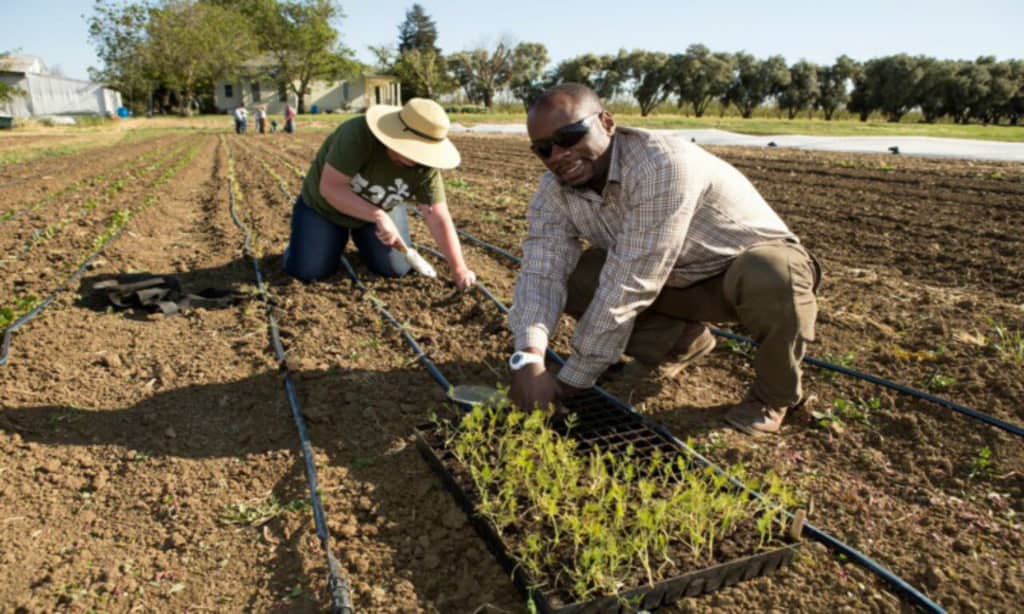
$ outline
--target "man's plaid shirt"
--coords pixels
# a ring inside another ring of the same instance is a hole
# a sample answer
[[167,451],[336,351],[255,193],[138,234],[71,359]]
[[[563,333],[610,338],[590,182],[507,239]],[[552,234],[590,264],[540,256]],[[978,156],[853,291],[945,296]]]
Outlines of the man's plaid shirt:
[[590,387],[607,366],[618,360],[629,338],[637,315],[655,300],[663,286],[684,287],[724,272],[734,257],[753,245],[796,238],[744,175],[725,161],[678,137],[619,127],[613,138],[607,184],[602,194],[561,185],[551,172],[544,174],[527,212],[528,232],[522,245],[523,263],[516,287],[510,323],[516,347],[545,349],[566,302],[566,284],[582,252],[581,239],[609,252],[593,302],[578,323],[571,342],[573,353],[559,374],[559,380],[576,387]]

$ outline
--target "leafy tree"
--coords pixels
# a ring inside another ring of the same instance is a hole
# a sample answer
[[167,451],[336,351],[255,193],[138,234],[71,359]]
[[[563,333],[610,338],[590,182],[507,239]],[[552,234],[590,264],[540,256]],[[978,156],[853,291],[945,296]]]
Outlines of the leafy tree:
[[561,83],[574,82],[586,85],[595,91],[600,98],[607,99],[614,97],[621,87],[623,79],[621,74],[616,69],[613,58],[607,55],[599,56],[592,54],[584,54],[563,61],[548,74],[548,86]]
[[735,104],[740,110],[742,117],[750,118],[754,110],[770,97],[777,96],[788,84],[791,77],[783,56],[773,56],[761,61],[751,55],[741,52],[736,55],[737,71],[733,81],[727,91],[725,98],[727,103]]
[[950,97],[955,84],[958,63],[946,60],[937,60],[933,58],[925,58],[922,64],[923,71],[921,79],[918,84],[917,100],[925,122],[931,124],[950,112]]
[[1015,126],[1019,125],[1021,117],[1024,116],[1024,60],[1018,60],[1014,59],[1007,62],[1010,78],[1017,86],[1015,93],[1009,98],[1003,108],[1003,112],[1008,117],[1010,124]]
[[[432,49],[417,49],[413,48],[402,53],[392,68],[395,75],[399,77],[402,84],[403,98],[420,97],[430,98],[450,90],[452,85],[446,73],[445,59],[440,53]],[[407,89],[414,93],[408,95]]]
[[332,23],[343,18],[344,14],[338,4],[332,0],[249,0],[261,49],[273,59],[273,64],[266,75],[295,94],[299,113],[305,112],[305,98],[312,82],[320,80],[335,80],[358,71],[360,65],[354,59],[354,52],[340,43],[339,36]]
[[845,105],[850,99],[847,85],[858,71],[858,63],[845,55],[841,55],[833,65],[818,67],[819,94],[815,102],[815,108],[822,110],[826,121],[830,121],[837,109]]
[[159,85],[157,76],[145,64],[144,44],[146,40],[146,30],[153,7],[143,3],[117,4],[107,0],[96,0],[92,15],[87,19],[88,37],[102,63],[102,69],[90,68],[88,73],[93,80],[104,83],[122,93],[124,103],[136,111],[142,110],[152,91]]
[[877,109],[886,115],[888,121],[897,122],[916,104],[926,64],[925,58],[908,56],[907,53],[871,59],[864,66],[863,79],[855,82],[855,92],[858,96],[852,96],[859,105],[863,104],[862,115],[862,119],[866,119],[863,112]]
[[792,120],[801,111],[812,108],[820,93],[820,86],[818,80],[819,66],[804,60],[800,60],[792,65],[789,70],[790,74],[789,84],[783,88],[778,97],[778,103],[780,110],[786,110],[788,119]]
[[[24,92],[20,88],[4,82],[0,82],[0,103],[4,103],[9,102],[16,96],[22,95]],[[9,52],[0,52],[0,71],[4,70],[6,65],[6,59],[9,55]]]
[[546,47],[542,43],[521,42],[515,48],[513,55],[513,68],[509,86],[514,96],[523,102],[524,108],[528,109],[531,104],[544,90],[543,74],[545,68],[550,61]]
[[398,54],[392,71],[401,79],[402,95],[404,100],[415,97],[432,97],[437,90],[436,86],[445,81],[445,61],[442,53],[436,44],[438,33],[436,24],[420,4],[415,4],[405,13],[405,19],[399,26]]
[[735,67],[735,58],[729,53],[713,53],[703,44],[694,44],[687,48],[685,54],[672,56],[669,67],[670,77],[678,97],[679,109],[688,103],[692,106],[695,116],[702,117],[711,101],[724,96],[733,80],[733,74]]
[[190,115],[196,95],[201,89],[211,90],[214,82],[226,78],[239,70],[242,65],[255,51],[255,41],[244,18],[238,13],[218,6],[185,0],[168,4],[151,12],[146,30],[146,39],[142,47],[144,64],[149,67],[147,72],[157,75],[161,81],[178,94],[183,114]]
[[455,77],[456,82],[463,87],[470,101],[482,104],[489,109],[493,109],[493,99],[497,90],[507,85],[511,75],[513,49],[500,41],[492,51],[481,48],[459,52],[451,55],[448,60],[449,69]]
[[641,115],[646,116],[658,105],[665,100],[672,90],[669,69],[669,56],[664,53],[635,50],[629,54],[622,49],[615,61],[616,65],[615,72],[622,75],[626,86],[637,101],[640,107]]

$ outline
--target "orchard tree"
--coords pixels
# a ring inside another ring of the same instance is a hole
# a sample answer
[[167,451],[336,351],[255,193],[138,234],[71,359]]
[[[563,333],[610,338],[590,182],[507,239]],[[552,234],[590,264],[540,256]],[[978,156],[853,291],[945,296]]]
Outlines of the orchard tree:
[[726,93],[725,99],[728,103],[735,104],[739,109],[743,118],[752,118],[753,111],[770,97],[777,96],[789,83],[790,73],[783,57],[776,55],[760,61],[752,55],[741,52],[736,55],[736,73],[732,82]]
[[545,89],[543,78],[545,69],[549,61],[547,49],[542,43],[522,42],[515,47],[513,55],[513,68],[509,86],[514,96],[524,103],[524,108],[528,109],[533,102]]
[[406,13],[405,20],[399,27],[399,39],[398,50],[399,54],[415,49],[422,51],[432,50],[440,55],[441,51],[436,44],[438,33],[436,24],[420,4],[414,4]]
[[669,56],[665,53],[636,50],[630,53],[621,50],[615,61],[615,72],[624,78],[624,88],[628,89],[640,106],[641,116],[647,116],[651,111],[665,100],[672,91],[670,76],[668,71],[669,61]]
[[841,55],[833,65],[818,67],[819,94],[815,101],[814,106],[823,112],[826,121],[830,121],[833,117],[836,110],[846,105],[849,100],[848,83],[852,80],[858,69],[858,63],[845,55]]
[[804,60],[800,60],[792,65],[789,70],[790,76],[789,82],[778,95],[778,105],[780,110],[786,111],[788,119],[793,120],[799,112],[805,110],[812,109],[820,94],[820,86],[818,80],[819,66]]
[[898,122],[912,108],[916,105],[927,63],[926,58],[910,56],[906,54],[900,54],[871,59],[865,64],[862,79],[855,81],[855,95],[851,95],[851,103],[855,102],[862,119],[866,119],[865,113],[869,114],[873,110],[881,111],[889,122]]
[[616,70],[613,57],[606,55],[583,54],[563,61],[554,68],[548,75],[548,86],[571,82],[580,83],[586,85],[595,91],[600,98],[606,100],[615,96],[619,91],[623,81],[621,73]]
[[696,117],[702,117],[711,101],[724,97],[734,77],[735,59],[731,53],[713,53],[703,44],[694,44],[687,48],[684,54],[672,56],[669,62],[670,79],[678,98],[678,105],[680,109],[686,104],[690,104]]

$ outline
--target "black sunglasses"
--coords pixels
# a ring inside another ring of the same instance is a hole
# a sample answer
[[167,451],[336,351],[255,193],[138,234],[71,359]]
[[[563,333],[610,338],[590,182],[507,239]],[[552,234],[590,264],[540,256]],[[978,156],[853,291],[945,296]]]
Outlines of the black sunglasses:
[[557,129],[550,138],[531,141],[531,149],[539,158],[546,159],[552,155],[553,147],[556,145],[561,148],[565,149],[576,145],[589,133],[593,118],[601,113],[601,110],[585,117],[580,120]]

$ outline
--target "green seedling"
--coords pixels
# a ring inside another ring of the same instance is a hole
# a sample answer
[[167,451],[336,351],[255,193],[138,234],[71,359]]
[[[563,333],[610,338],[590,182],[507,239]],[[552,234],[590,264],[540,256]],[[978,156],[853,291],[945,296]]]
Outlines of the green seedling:
[[[849,370],[855,366],[856,358],[856,353],[851,351],[840,355],[828,353],[824,356],[826,361]],[[835,382],[839,375],[837,371],[827,370],[824,374],[825,379],[830,382]]]
[[728,350],[732,353],[751,359],[755,356],[755,348],[750,344],[741,341],[730,339],[726,339],[725,344]]
[[991,476],[994,470],[993,452],[987,445],[979,449],[971,463],[971,470],[970,475],[972,478],[979,477],[986,478]]
[[996,324],[990,321],[993,331],[992,337],[987,339],[987,346],[992,349],[999,355],[1001,359],[1018,365],[1024,363],[1024,332],[1019,329],[1011,331],[1008,327]]
[[459,190],[468,188],[469,184],[464,179],[460,178],[452,178],[447,181],[447,186],[452,189]]
[[295,499],[284,504],[280,503],[273,494],[254,503],[252,501],[240,503],[229,507],[221,516],[222,521],[228,524],[252,526],[260,526],[285,513],[303,511],[309,508],[311,504],[309,499]]
[[990,174],[989,178],[991,179],[999,181],[1005,179],[1005,175],[1002,172],[996,171]]
[[[782,509],[796,502],[778,477],[768,476],[764,501],[755,499],[733,482],[747,483],[742,466],[730,467],[724,474],[703,466],[688,452],[672,458],[656,452],[641,455],[631,447],[611,451],[595,447],[581,450],[575,440],[549,429],[546,411],[520,412],[501,394],[488,403],[474,406],[458,423],[437,422],[437,432],[475,487],[477,512],[489,520],[508,541],[510,555],[537,581],[547,581],[580,601],[599,595],[616,595],[632,582],[633,574],[639,570],[651,585],[668,575],[714,562],[717,545],[743,528],[756,537],[758,546],[769,546],[787,523]],[[578,422],[571,419],[566,423],[570,434]]]
[[821,428],[841,435],[845,430],[845,424],[842,419],[832,407],[824,411],[812,411],[812,417],[816,420],[816,424]]
[[881,409],[881,401],[876,397],[872,397],[867,399],[859,398],[852,400],[840,398],[835,399],[833,403],[833,415],[847,421],[854,421],[866,424],[870,422],[871,415]]
[[957,380],[954,378],[942,375],[938,373],[933,373],[924,381],[924,387],[931,392],[937,392],[946,390],[955,384]]

